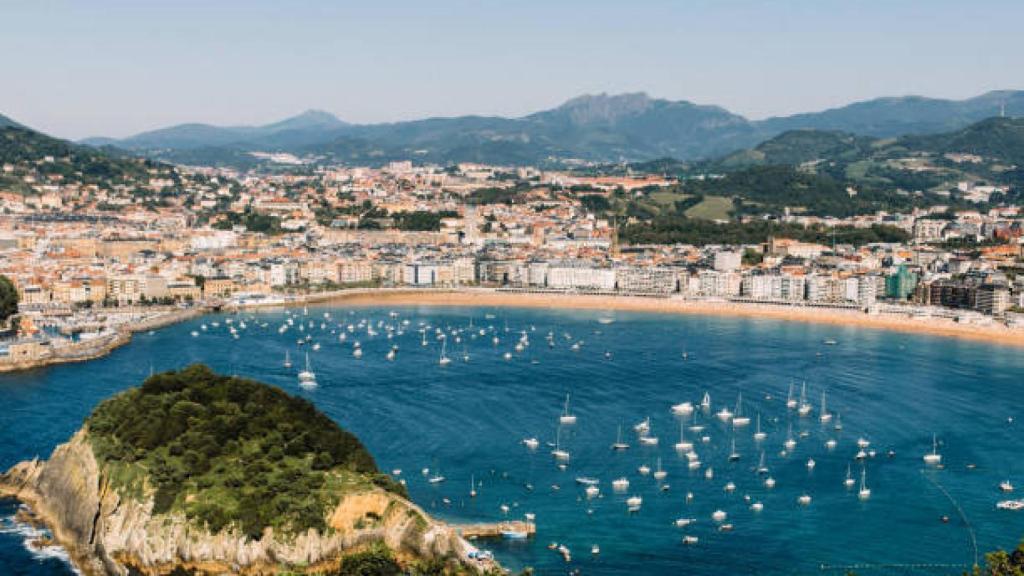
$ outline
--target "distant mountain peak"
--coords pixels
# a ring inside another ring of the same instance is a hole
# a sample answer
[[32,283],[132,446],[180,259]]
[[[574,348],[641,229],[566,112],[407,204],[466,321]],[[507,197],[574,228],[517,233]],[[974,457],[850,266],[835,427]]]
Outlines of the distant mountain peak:
[[333,114],[324,110],[314,109],[309,109],[297,115],[265,126],[262,128],[272,131],[317,128],[334,128],[347,125]]
[[614,122],[621,118],[639,114],[648,111],[656,101],[643,92],[613,94],[603,93],[578,96],[567,101],[554,110],[558,112],[567,113],[575,124],[586,124]]

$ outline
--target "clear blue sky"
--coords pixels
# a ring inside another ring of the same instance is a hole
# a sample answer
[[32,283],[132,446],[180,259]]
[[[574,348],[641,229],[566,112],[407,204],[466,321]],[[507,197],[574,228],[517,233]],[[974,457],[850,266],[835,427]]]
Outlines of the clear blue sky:
[[653,96],[720,105],[752,118],[822,109],[876,96],[913,94],[960,98],[999,88],[1024,88],[1024,54],[1019,33],[1024,14],[1023,0],[811,0],[773,1],[707,0],[409,0],[353,2],[319,0],[96,0],[84,1],[0,0],[0,113],[55,135],[73,138],[95,135],[125,136],[139,131],[189,121],[229,124],[265,123],[317,107],[352,122],[376,122],[474,113],[516,116],[553,106],[580,93],[645,91]]

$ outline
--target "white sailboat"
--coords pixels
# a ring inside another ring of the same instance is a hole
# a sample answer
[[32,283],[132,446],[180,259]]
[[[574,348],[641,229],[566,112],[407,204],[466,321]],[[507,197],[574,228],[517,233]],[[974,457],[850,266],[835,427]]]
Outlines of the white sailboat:
[[701,402],[700,406],[702,410],[706,412],[711,409],[711,399],[709,393],[706,391],[703,396]]
[[941,455],[937,451],[937,438],[933,433],[933,448],[932,452],[924,455],[923,459],[926,464],[933,465],[937,465],[941,463]]
[[729,461],[734,462],[740,460],[741,456],[736,449],[736,442],[734,437],[731,443],[731,449],[730,453],[728,457]]
[[286,368],[290,368],[292,367],[292,363],[290,359],[289,351],[286,350],[285,358],[284,361],[283,366]]
[[757,473],[760,475],[766,475],[770,472],[765,462],[765,452],[763,449],[760,454],[759,461],[757,469]]
[[862,470],[860,486],[858,493],[858,498],[861,500],[865,500],[869,499],[871,495],[871,491],[866,485],[866,466]]
[[827,412],[826,403],[826,393],[823,389],[822,393],[821,408],[819,418],[820,422],[824,423],[829,422],[832,418],[832,413]]
[[629,448],[629,444],[622,441],[622,429],[621,425],[618,426],[617,437],[616,442],[611,446],[612,450],[620,451],[625,450]]
[[447,357],[446,352],[446,346],[447,338],[442,341],[442,346],[439,359],[439,365],[446,366],[451,363],[451,359]]
[[850,466],[848,463],[848,467],[846,477],[844,480],[844,487],[848,489],[854,487],[855,481],[852,476],[852,471]]
[[311,370],[308,351],[305,357],[305,369],[298,373],[298,379],[301,386],[315,386],[317,385],[315,373]]
[[801,392],[799,404],[797,409],[798,413],[801,417],[809,415],[811,411],[811,405],[807,402],[806,395],[806,382],[803,382]]
[[755,441],[761,441],[765,439],[767,435],[761,429],[761,420],[760,413],[757,414],[755,432],[753,437]]
[[736,410],[735,414],[732,420],[733,427],[741,427],[749,425],[750,421],[749,417],[742,416],[742,391],[738,395]]
[[569,402],[570,396],[567,392],[563,412],[559,419],[560,423],[564,425],[570,425],[575,424],[577,420],[576,416],[570,413],[569,408]]
[[667,475],[667,471],[663,470],[660,456],[657,460],[657,468],[653,475],[654,479],[659,481],[664,480]]
[[556,429],[556,441],[554,450],[550,453],[555,457],[556,460],[562,461],[566,461],[570,459],[570,455],[568,451],[563,450],[560,445],[560,431],[561,429],[560,426]]
[[680,426],[680,439],[678,443],[676,443],[674,447],[676,451],[683,453],[690,452],[693,448],[693,444],[685,439],[685,426],[681,421]]
[[792,381],[791,381],[788,392],[787,396],[786,407],[789,409],[795,409],[797,406],[797,402],[793,395],[794,389],[794,385]]

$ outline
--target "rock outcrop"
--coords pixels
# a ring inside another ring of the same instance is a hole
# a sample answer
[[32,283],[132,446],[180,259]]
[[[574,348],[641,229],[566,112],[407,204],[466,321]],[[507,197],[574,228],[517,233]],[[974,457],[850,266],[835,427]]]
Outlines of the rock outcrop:
[[127,576],[130,568],[142,574],[164,575],[179,567],[215,574],[276,574],[285,569],[295,572],[325,570],[337,565],[347,555],[382,542],[402,560],[450,557],[472,569],[484,570],[495,566],[466,559],[472,548],[451,526],[435,521],[407,499],[375,487],[344,495],[328,517],[328,529],[324,535],[312,529],[300,534],[276,534],[268,527],[257,541],[231,528],[215,533],[188,521],[182,512],[154,514],[152,496],[124,494],[112,488],[109,475],[97,461],[90,443],[88,430],[84,427],[67,443],[56,447],[48,461],[33,460],[19,463],[0,477],[0,495],[12,496],[30,505],[39,519],[50,527],[56,541],[66,548],[76,566],[87,576]]

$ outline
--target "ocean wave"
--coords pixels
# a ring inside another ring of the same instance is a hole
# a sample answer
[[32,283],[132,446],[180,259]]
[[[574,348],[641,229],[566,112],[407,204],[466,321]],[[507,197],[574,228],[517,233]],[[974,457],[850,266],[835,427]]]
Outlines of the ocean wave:
[[[81,576],[82,574],[72,563],[66,550],[59,545],[37,546],[32,543],[41,538],[51,538],[52,534],[48,529],[34,526],[24,522],[18,521],[14,515],[0,517],[0,535],[9,535],[21,538],[24,547],[35,561],[44,562],[50,560],[56,560],[65,563],[72,573]],[[28,509],[23,504],[21,509]]]

